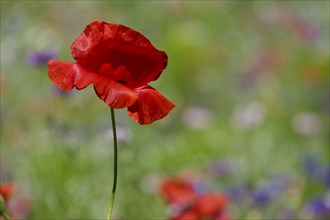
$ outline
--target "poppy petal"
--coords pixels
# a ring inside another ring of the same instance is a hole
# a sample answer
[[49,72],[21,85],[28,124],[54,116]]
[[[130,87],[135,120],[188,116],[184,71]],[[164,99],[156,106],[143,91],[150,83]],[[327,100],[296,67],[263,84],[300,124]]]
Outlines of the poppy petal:
[[184,205],[192,203],[195,199],[196,196],[194,190],[193,185],[185,181],[178,179],[170,178],[172,179],[163,180],[165,181],[161,184],[161,188],[160,190],[162,195],[168,203],[173,204],[177,204]]
[[164,117],[173,109],[175,105],[163,96],[155,89],[147,85],[143,87],[136,89],[138,96],[137,102],[136,102],[131,106],[128,107],[128,115],[134,120],[141,124],[150,124],[154,121],[160,119]]
[[15,184],[10,182],[8,183],[6,183],[0,184],[0,194],[3,198],[5,202],[6,203],[7,203],[10,197],[14,191],[15,189]]
[[124,108],[130,106],[135,103],[138,97],[138,94],[133,90],[119,83],[109,79],[105,77],[101,77],[103,78],[103,80],[99,80],[95,83],[94,84],[94,89],[99,98],[103,100],[109,107],[114,108]]
[[[132,88],[137,88],[145,85],[149,82],[157,79],[161,74],[167,65],[168,58],[165,52],[156,49],[147,38],[140,33],[126,26],[118,24],[113,24],[99,21],[95,21],[87,26],[84,30],[73,43],[71,47],[71,53],[75,60],[82,66],[98,74],[104,64],[109,65],[109,64],[115,69],[120,66],[125,66],[130,74],[126,78],[127,85]],[[110,72],[107,77],[117,80],[119,79]]]
[[50,78],[54,83],[58,87],[66,91],[71,91],[74,86],[79,90],[84,88],[91,84],[93,84],[98,97],[102,99],[106,104],[113,108],[123,108],[131,105],[136,101],[137,97],[137,93],[129,88],[108,78],[85,69],[78,64],[73,63],[69,62],[63,62],[55,60],[48,61],[48,73]]
[[130,28],[123,25],[107,23],[102,21],[96,21],[89,24],[73,43],[71,47],[71,53],[75,60],[79,62],[85,58],[89,56],[89,54],[94,48],[96,46],[101,42],[111,39],[118,42],[122,42],[128,45],[131,44],[142,47],[153,47],[150,41],[138,32]]
[[208,193],[201,195],[197,200],[195,205],[195,209],[198,210],[199,213],[206,216],[213,216],[222,211],[227,204],[228,203],[228,199],[225,195],[219,194]]
[[86,87],[93,82],[96,78],[96,74],[93,73],[83,68],[77,64],[69,62],[63,62],[55,60],[50,60],[48,63],[48,73],[49,77],[53,82],[56,86],[67,92],[71,91],[75,86],[78,90],[82,89]]

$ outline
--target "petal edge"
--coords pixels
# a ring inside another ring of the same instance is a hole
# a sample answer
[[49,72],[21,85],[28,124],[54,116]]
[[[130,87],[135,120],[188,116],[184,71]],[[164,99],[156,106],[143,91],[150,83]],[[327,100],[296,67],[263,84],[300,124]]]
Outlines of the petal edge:
[[49,77],[53,82],[56,86],[68,92],[72,90],[74,86],[75,87],[79,90],[84,88],[95,81],[96,77],[95,74],[83,68],[77,64],[69,62],[65,62],[54,60],[50,60],[48,63],[48,73]]
[[156,90],[149,85],[136,89],[138,96],[137,101],[133,105],[128,107],[128,115],[134,120],[142,125],[150,124],[157,120],[161,119],[167,115],[175,106],[174,104],[167,99]]
[[137,93],[133,90],[104,76],[94,73],[82,67],[78,64],[69,62],[63,62],[55,60],[50,60],[48,63],[48,73],[49,77],[53,82],[56,86],[66,91],[71,91],[75,87],[79,90],[84,88],[91,84],[93,84],[96,93],[98,97],[104,101],[107,105],[113,108],[122,108],[127,107],[133,104],[137,99]]

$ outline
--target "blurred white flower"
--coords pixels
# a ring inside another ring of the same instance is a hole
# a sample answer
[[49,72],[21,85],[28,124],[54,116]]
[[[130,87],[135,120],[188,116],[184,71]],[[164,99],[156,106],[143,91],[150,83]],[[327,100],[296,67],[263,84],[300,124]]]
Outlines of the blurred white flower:
[[264,121],[265,115],[263,106],[259,103],[257,102],[252,102],[242,107],[239,107],[235,109],[232,115],[232,125],[235,129],[240,130],[247,130],[252,129],[256,127]]
[[312,113],[303,112],[295,115],[292,120],[292,126],[295,132],[301,135],[306,136],[312,136],[316,135],[319,131],[320,127],[320,123],[319,119],[316,114]]
[[[117,140],[120,142],[126,142],[130,141],[132,135],[130,130],[129,129],[124,127],[125,126],[119,125],[117,123],[116,128]],[[105,135],[107,140],[112,141],[113,139],[113,132],[111,127],[110,129],[106,130],[106,134]]]
[[206,126],[210,126],[210,124],[213,120],[214,117],[212,113],[207,109],[202,107],[195,106],[187,108],[183,113],[183,116],[182,116],[184,124],[188,127],[194,129],[202,129],[208,127]]

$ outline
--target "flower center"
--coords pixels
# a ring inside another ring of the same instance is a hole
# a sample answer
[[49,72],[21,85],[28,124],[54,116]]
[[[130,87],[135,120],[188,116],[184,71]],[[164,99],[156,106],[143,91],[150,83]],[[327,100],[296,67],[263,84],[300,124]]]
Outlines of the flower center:
[[127,82],[122,80],[117,80],[115,81],[121,84],[126,85],[127,85]]
[[106,63],[101,65],[98,72],[102,75],[106,77],[110,78],[121,84],[126,85],[128,85],[130,74],[127,69],[124,65],[120,65],[117,67],[115,67],[109,63]]

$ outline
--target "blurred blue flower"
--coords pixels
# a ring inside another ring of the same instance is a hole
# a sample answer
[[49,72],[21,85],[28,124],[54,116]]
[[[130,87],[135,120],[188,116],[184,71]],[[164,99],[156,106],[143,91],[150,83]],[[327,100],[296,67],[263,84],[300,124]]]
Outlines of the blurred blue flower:
[[288,188],[291,180],[288,175],[279,175],[281,176],[274,177],[269,183],[267,187],[270,189],[273,195],[278,195],[282,193],[282,192]]
[[49,60],[56,58],[57,54],[57,52],[53,49],[49,49],[42,51],[38,51],[30,52],[27,57],[27,64],[33,67],[39,67],[47,64]]
[[315,155],[309,154],[305,156],[302,163],[302,167],[303,171],[307,174],[308,178],[312,179],[316,179],[318,178],[320,174],[321,166],[320,162],[318,160]]
[[247,188],[247,187],[242,184],[234,184],[236,185],[232,185],[226,190],[229,197],[231,201],[239,203],[242,203],[243,201],[247,201],[249,197],[249,192]]
[[279,176],[274,178],[266,184],[259,186],[256,187],[253,192],[253,199],[255,204],[259,205],[263,204],[267,204],[280,195],[288,186],[289,182],[289,178],[286,176]]
[[63,90],[62,89],[57,87],[58,86],[52,85],[52,90],[55,95],[62,97],[64,97],[70,94],[71,92],[72,91],[68,92],[67,92]]
[[228,160],[218,160],[214,162],[213,162],[210,167],[209,169],[211,173],[212,174],[218,177],[222,177],[227,176],[233,172],[233,168],[229,162]]
[[260,186],[255,189],[253,193],[253,199],[255,203],[255,204],[259,205],[263,205],[267,204],[273,199],[273,195],[271,189],[269,187],[265,186]]
[[309,200],[305,206],[305,208],[304,208],[307,213],[313,217],[317,218],[330,217],[330,201],[329,195],[330,197],[329,193],[326,197],[315,197]]
[[330,187],[330,166],[328,166],[328,167],[324,169],[323,177],[324,181],[324,182],[329,189]]
[[203,194],[207,192],[208,192],[208,188],[209,188],[205,182],[200,180],[192,180],[192,182],[191,182],[194,188],[194,191],[199,195]]

